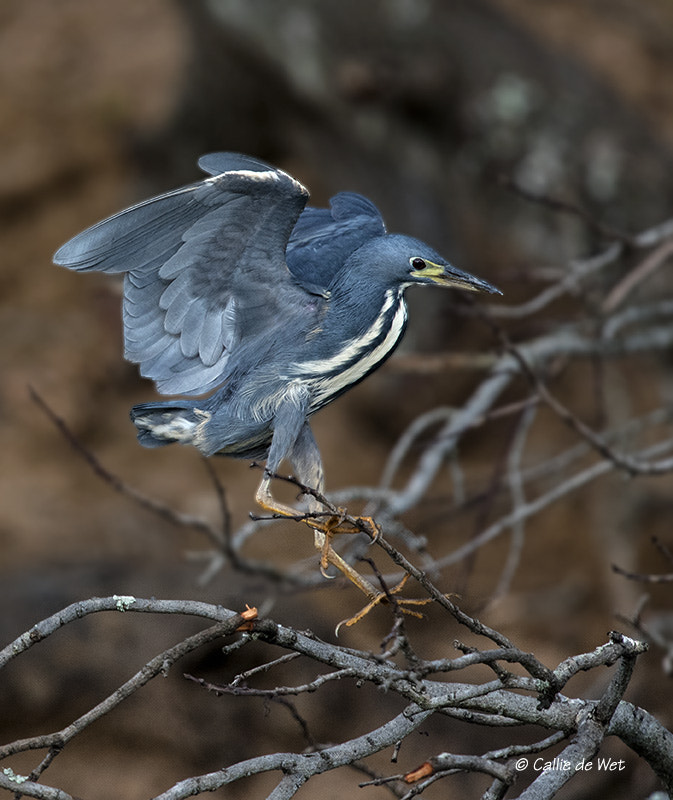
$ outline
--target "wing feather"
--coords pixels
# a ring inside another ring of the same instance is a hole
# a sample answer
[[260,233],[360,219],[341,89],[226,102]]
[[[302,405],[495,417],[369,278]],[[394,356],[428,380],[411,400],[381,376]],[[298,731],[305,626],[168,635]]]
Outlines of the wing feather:
[[334,277],[351,254],[368,240],[385,234],[386,229],[379,211],[373,203],[361,195],[351,192],[342,192],[331,198],[329,209],[307,207],[302,213],[291,235],[286,256],[288,266],[298,282],[310,291],[326,290]]
[[140,365],[141,373],[154,380],[160,392],[171,394],[203,394],[221,383],[229,356],[243,338],[257,334],[280,322],[286,304],[302,305],[307,297],[287,268],[285,256],[288,240],[309,196],[305,188],[287,174],[256,160],[239,154],[215,153],[200,158],[199,165],[213,177],[167,193],[114,215],[73,238],[56,252],[55,263],[80,271],[125,272],[124,310],[125,356]]

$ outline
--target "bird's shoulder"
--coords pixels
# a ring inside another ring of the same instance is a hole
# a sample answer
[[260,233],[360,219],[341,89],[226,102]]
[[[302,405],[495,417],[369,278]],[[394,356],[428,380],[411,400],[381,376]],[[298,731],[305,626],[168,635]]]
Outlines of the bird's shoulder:
[[352,253],[371,239],[384,235],[386,231],[382,216],[376,206],[368,198],[353,192],[342,192],[331,198],[329,208],[306,207],[300,216],[289,239],[286,255],[287,264],[298,283],[311,291],[325,291]]

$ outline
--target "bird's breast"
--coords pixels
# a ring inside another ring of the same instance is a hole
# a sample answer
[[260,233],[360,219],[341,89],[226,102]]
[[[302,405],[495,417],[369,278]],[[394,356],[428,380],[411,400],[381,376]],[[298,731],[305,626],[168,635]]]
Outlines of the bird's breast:
[[380,312],[366,331],[360,336],[345,339],[339,348],[326,357],[295,363],[291,369],[291,375],[309,384],[311,388],[310,411],[316,411],[359,382],[379,366],[392,352],[404,333],[407,320],[407,311],[402,292],[390,289],[386,294]]

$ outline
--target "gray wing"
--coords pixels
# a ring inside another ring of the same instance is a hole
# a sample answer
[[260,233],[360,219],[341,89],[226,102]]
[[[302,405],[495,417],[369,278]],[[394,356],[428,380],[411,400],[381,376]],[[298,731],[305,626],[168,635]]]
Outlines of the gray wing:
[[288,238],[309,196],[306,189],[287,174],[252,158],[236,154],[216,153],[201,157],[198,165],[213,176],[203,181],[165,194],[121,212],[77,235],[55,253],[54,262],[78,271],[97,270],[113,273],[125,272],[123,312],[126,359],[140,364],[141,374],[154,380],[163,394],[203,394],[220,384],[227,360],[240,341],[282,320],[282,308],[294,307],[308,299],[286,268],[285,254]]
[[334,275],[339,271],[351,253],[371,238],[382,236],[387,232],[379,211],[371,201],[361,195],[351,192],[341,192],[330,199],[330,209],[308,207],[302,213],[289,239],[286,256],[287,264],[298,282],[308,290],[318,292],[328,288]]

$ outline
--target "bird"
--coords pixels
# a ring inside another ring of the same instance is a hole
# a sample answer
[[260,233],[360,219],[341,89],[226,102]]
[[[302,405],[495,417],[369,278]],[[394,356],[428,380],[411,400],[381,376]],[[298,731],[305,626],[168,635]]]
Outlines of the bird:
[[406,289],[415,286],[439,286],[501,295],[492,283],[458,269],[420,239],[388,232],[377,206],[359,193],[341,192],[330,199],[328,209],[309,206],[309,190],[286,172],[250,156],[218,151],[201,157],[197,164],[209,177],[129,207],[74,236],[54,253],[55,264],[74,270],[124,274],[123,301],[124,356],[170,400],[135,404],[130,412],[140,444],[150,448],[179,443],[195,446],[204,456],[221,455],[267,462],[255,497],[259,506],[276,516],[297,517],[297,510],[274,499],[270,483],[286,459],[299,485],[314,490],[306,495],[311,513],[303,519],[312,527],[323,571],[333,564],[375,604],[383,595],[335,551],[330,540],[340,521],[318,520],[324,483],[322,459],[310,425],[311,416],[368,376],[394,352],[407,325]]

